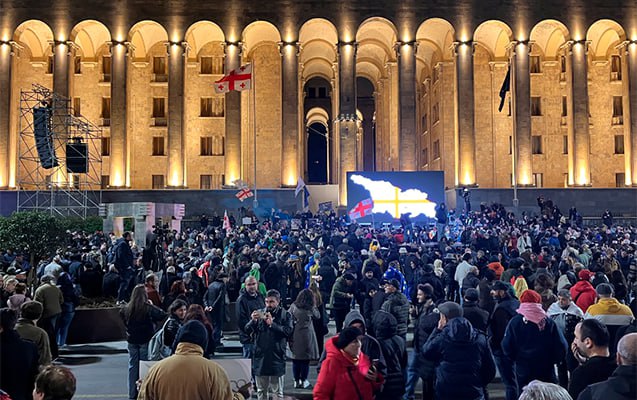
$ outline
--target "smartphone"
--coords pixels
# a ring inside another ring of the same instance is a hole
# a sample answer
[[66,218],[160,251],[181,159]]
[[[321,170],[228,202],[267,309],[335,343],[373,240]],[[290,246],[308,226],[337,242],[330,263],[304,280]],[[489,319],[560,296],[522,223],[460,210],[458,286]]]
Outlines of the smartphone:
[[373,373],[377,372],[377,368],[379,361],[379,359],[373,359],[372,361],[372,365],[370,367],[370,371],[375,372]]

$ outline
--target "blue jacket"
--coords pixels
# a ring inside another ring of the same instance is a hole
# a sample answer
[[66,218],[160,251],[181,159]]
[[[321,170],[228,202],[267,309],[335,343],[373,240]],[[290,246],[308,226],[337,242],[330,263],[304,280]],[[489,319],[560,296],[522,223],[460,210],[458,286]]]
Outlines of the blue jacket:
[[485,335],[472,328],[468,320],[462,317],[450,319],[442,331],[435,329],[423,347],[423,356],[427,359],[437,363],[436,374],[435,392],[437,400],[475,400],[484,398],[484,390],[489,382],[495,377],[495,364]]
[[568,345],[562,333],[553,320],[547,317],[544,329],[540,330],[537,325],[524,319],[522,315],[518,314],[509,321],[502,343],[503,353],[515,363],[517,383],[520,388],[535,379],[543,381],[557,383],[554,371],[554,365],[562,361],[565,357]]

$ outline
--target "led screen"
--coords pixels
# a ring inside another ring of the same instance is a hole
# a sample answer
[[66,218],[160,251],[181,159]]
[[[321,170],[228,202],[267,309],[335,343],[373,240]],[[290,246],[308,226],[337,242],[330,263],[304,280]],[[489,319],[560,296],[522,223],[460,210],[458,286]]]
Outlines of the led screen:
[[[444,201],[444,175],[442,171],[425,171],[421,172],[347,172],[347,199],[348,211],[356,210],[366,215],[357,219],[358,223],[365,223],[372,222],[372,216],[374,223],[397,222],[402,214],[409,213],[412,222],[428,222],[435,217],[435,209],[437,205]],[[366,199],[371,199],[371,203]]]

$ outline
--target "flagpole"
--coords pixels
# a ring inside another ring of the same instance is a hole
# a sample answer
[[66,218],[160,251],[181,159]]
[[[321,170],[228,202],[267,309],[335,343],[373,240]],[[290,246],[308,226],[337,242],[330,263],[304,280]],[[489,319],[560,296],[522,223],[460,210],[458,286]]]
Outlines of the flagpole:
[[256,62],[253,57],[252,64],[252,84],[251,88],[253,97],[253,123],[254,137],[253,142],[254,160],[254,193],[253,208],[256,216],[256,210],[258,206],[257,183],[257,130],[256,123],[257,125],[256,110]]

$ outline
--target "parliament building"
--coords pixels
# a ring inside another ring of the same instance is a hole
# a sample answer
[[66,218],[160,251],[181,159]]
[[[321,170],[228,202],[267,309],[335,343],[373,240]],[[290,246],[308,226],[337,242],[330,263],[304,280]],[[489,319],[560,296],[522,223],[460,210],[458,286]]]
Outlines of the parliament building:
[[[262,188],[295,187],[298,177],[315,184],[339,184],[343,195],[346,171],[444,171],[446,188],[577,187],[609,188],[637,186],[637,2],[621,0],[594,1],[584,0],[384,1],[254,1],[60,1],[8,0],[0,3],[0,189],[13,190],[28,172],[21,168],[21,94],[38,84],[69,100],[75,115],[80,115],[100,127],[99,154],[102,189],[222,189],[239,179]],[[252,65],[251,90],[216,94],[213,83],[247,62]],[[52,173],[51,183],[64,185],[69,176]]]

